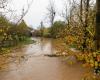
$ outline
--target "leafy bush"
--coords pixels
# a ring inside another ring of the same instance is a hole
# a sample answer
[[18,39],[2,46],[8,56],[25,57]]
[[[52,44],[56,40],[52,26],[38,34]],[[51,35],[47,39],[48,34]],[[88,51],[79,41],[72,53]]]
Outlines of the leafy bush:
[[25,37],[30,37],[31,35],[30,36],[31,32],[30,33],[31,30],[26,24],[23,19],[21,23],[17,25],[12,23],[8,21],[5,17],[1,16],[0,19],[0,48],[5,47],[7,47],[17,45],[18,42],[23,41],[27,38]]

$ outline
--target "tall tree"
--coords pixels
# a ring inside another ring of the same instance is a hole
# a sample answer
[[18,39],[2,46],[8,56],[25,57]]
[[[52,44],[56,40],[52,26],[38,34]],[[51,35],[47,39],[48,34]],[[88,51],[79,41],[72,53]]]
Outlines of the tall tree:
[[81,24],[83,22],[82,18],[83,14],[82,15],[83,11],[83,0],[80,0],[80,16]]
[[48,9],[47,7],[48,13],[49,14],[47,14],[49,18],[51,26],[53,25],[55,17],[56,12],[55,7],[55,5],[53,0],[50,0],[49,5]]
[[90,0],[85,0],[84,3],[85,5],[86,3],[85,8],[85,18],[84,27],[83,32],[84,30],[84,37],[83,46],[83,50],[86,50],[87,49],[87,45],[86,42],[88,33],[87,30],[88,24],[88,20],[89,8],[89,4]]
[[96,0],[96,30],[95,34],[96,38],[96,49],[99,50],[100,48],[100,0]]

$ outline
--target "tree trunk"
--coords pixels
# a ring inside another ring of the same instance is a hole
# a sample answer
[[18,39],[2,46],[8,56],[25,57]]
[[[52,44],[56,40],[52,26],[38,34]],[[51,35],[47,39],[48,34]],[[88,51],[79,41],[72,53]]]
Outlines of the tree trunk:
[[80,19],[82,24],[82,17],[83,13],[82,15],[83,10],[83,6],[82,2],[83,4],[83,0],[81,0],[80,3]]
[[86,42],[88,33],[86,29],[88,26],[88,18],[89,8],[89,4],[90,0],[86,0],[85,15],[85,19],[84,28],[83,32],[84,30],[84,34],[83,47],[83,51],[88,50],[87,47],[87,46]]
[[100,0],[96,0],[96,26],[95,31],[96,29],[95,33],[96,41],[96,50],[100,50]]

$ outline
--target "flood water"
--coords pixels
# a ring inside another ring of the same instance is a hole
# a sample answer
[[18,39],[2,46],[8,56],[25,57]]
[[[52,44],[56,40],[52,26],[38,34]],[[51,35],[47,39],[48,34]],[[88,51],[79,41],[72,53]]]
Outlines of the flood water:
[[57,44],[55,40],[55,42],[51,39],[46,39],[36,38],[32,38],[37,41],[36,43],[27,45],[22,48],[23,49],[19,49],[16,51],[15,49],[15,52],[11,53],[12,54],[8,56],[0,59],[1,63],[0,68],[0,80],[82,80],[83,75],[85,74],[87,70],[86,69],[82,67],[82,65],[76,62],[76,63],[72,65],[68,64],[68,63],[67,59],[66,59],[62,57],[53,57],[43,56],[46,54],[52,54],[56,52],[57,51],[55,47],[55,46],[54,42],[55,43]]

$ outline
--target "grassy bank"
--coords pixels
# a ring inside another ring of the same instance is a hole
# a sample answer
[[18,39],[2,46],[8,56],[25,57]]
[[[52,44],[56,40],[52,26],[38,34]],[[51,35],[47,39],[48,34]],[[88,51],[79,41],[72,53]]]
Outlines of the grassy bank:
[[11,53],[12,51],[17,49],[20,48],[21,48],[25,45],[31,44],[37,42],[33,40],[29,37],[26,37],[24,40],[20,41],[19,41],[14,45],[1,47],[0,50],[0,55],[5,54]]

